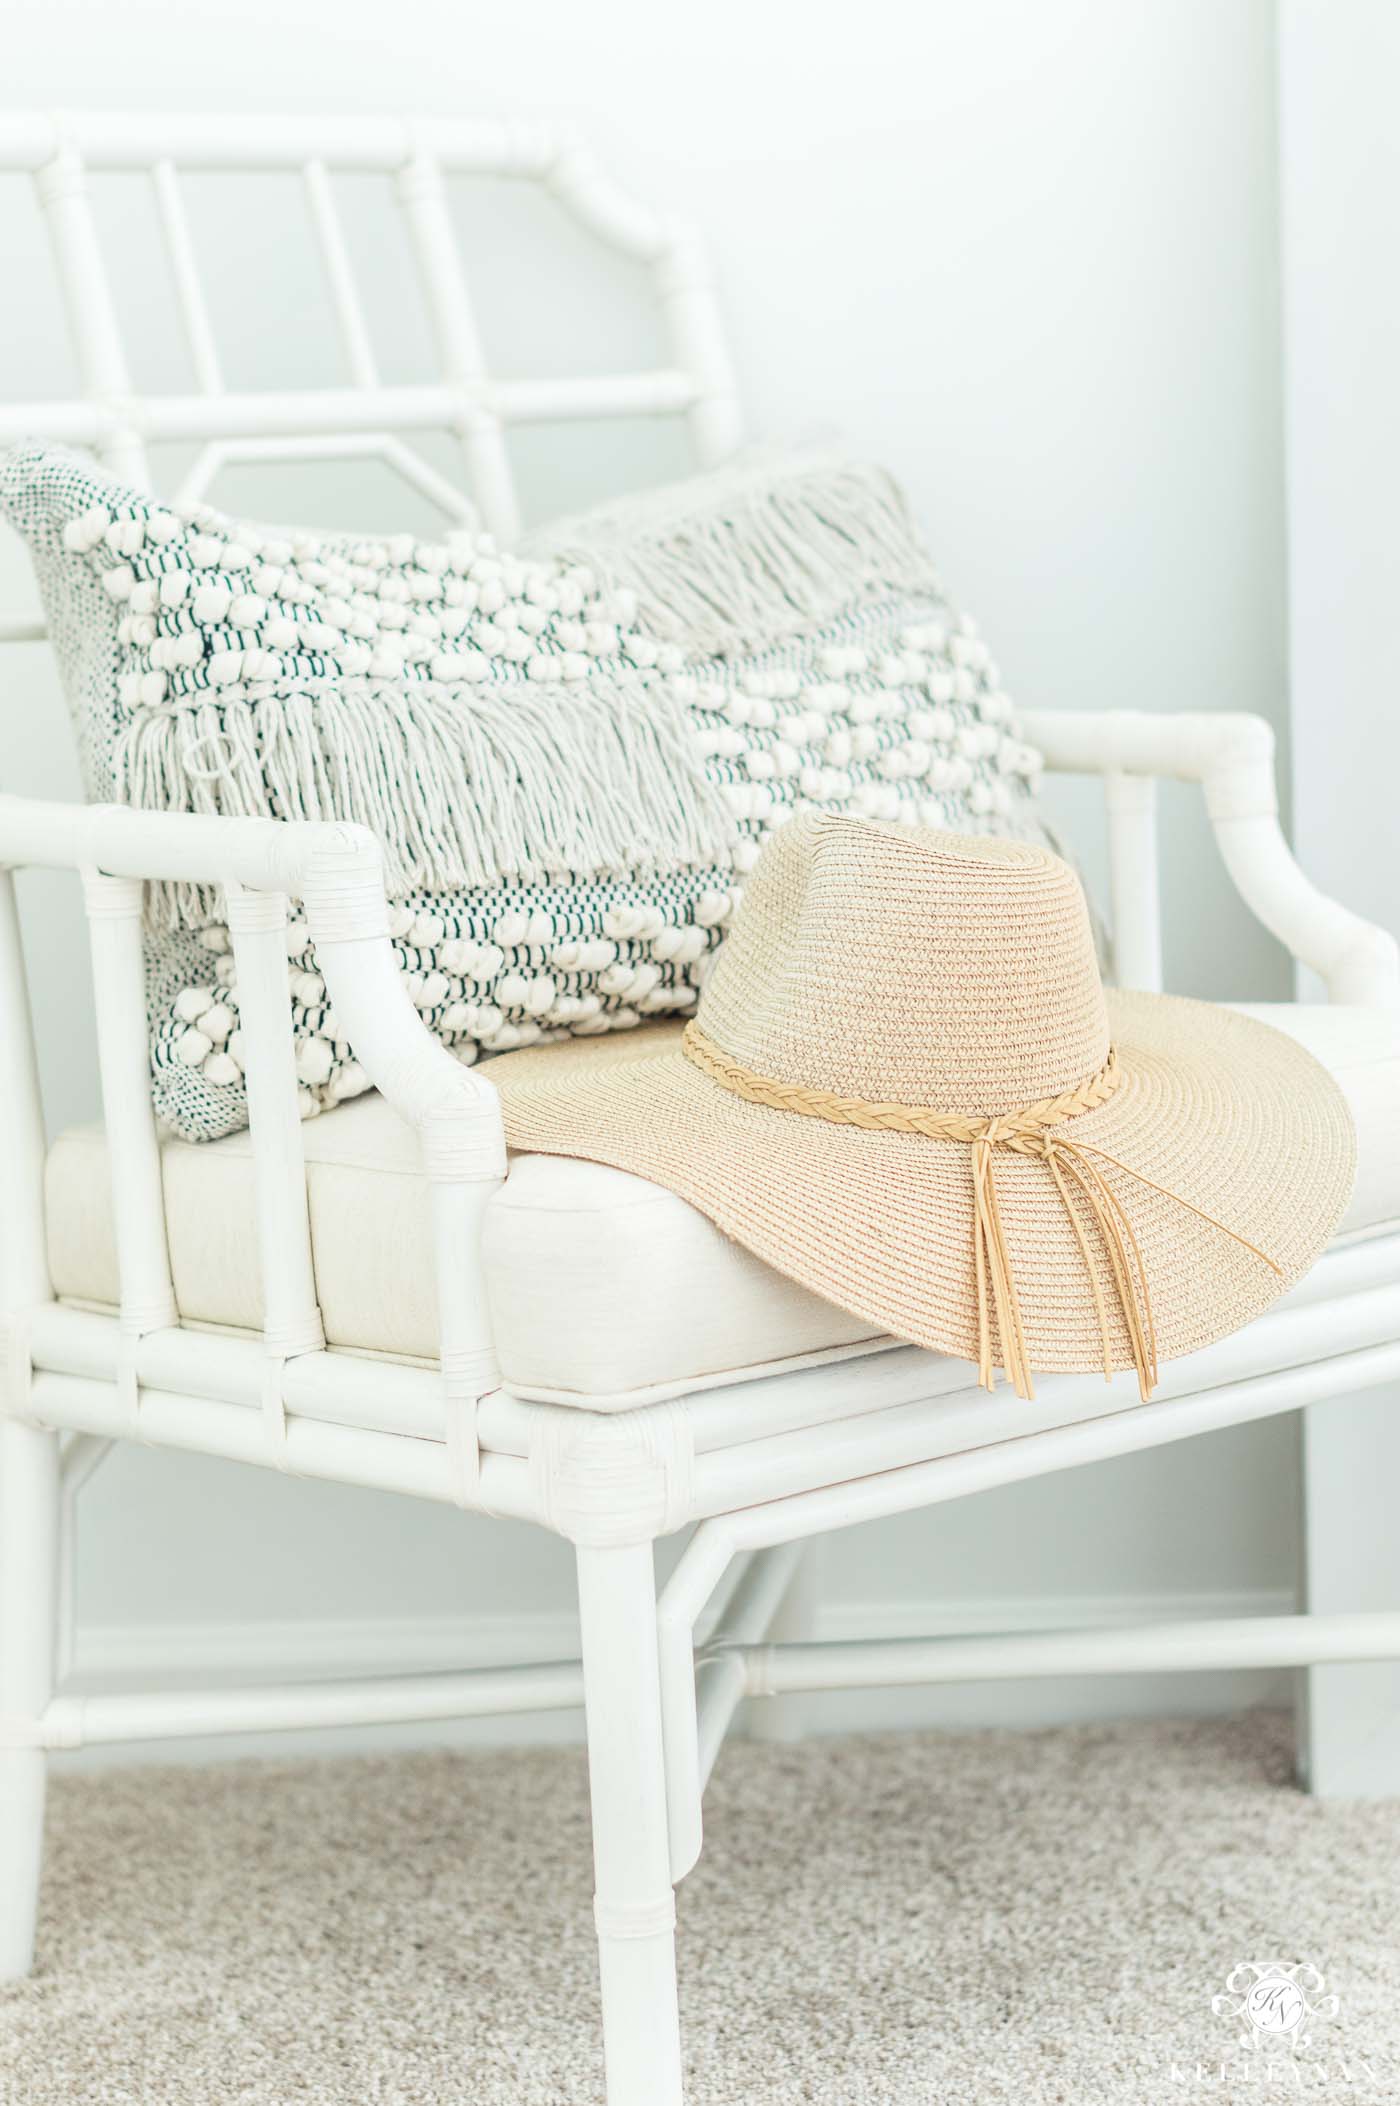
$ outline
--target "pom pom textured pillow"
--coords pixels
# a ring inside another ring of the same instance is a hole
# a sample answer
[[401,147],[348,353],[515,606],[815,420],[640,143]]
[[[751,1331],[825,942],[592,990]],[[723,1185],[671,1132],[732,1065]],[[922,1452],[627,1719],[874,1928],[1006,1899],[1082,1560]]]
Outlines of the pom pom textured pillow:
[[[884,473],[827,453],[764,456],[550,528],[517,557],[468,532],[437,543],[283,530],[167,508],[65,452],[34,445],[13,449],[0,467],[0,505],[29,541],[77,729],[88,796],[157,810],[360,821],[381,839],[397,956],[424,1021],[463,1060],[554,1036],[605,1031],[690,1007],[764,837],[797,809],[815,807],[973,831],[1040,832],[1034,796],[1038,768],[973,623],[950,609],[896,487]],[[149,887],[147,972],[157,1113],[186,1138],[212,1138],[246,1123],[235,976],[219,893],[190,884]],[[367,1087],[327,1003],[303,925],[289,930],[289,986],[305,1112],[317,1111]]]

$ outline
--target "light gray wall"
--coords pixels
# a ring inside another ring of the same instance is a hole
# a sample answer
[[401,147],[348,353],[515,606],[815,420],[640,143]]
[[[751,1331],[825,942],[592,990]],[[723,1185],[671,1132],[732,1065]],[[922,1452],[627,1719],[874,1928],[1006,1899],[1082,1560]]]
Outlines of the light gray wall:
[[[1260,0],[999,0],[804,12],[720,3],[683,14],[630,0],[470,9],[424,0],[277,5],[81,8],[53,0],[10,12],[8,90],[36,106],[404,107],[571,116],[637,194],[700,221],[716,254],[751,425],[761,435],[840,431],[908,482],[954,590],[979,614],[1016,696],[1029,705],[1249,708],[1282,724],[1283,582],[1272,10]],[[562,1547],[511,1528],[170,1455],[123,1453],[93,1487],[83,1548],[81,1604],[108,1665],[402,1649],[416,1627],[447,1649],[513,1641],[519,1614],[547,1652],[568,1613],[569,1559]],[[971,1623],[1120,1610],[1184,1595],[1251,1606],[1292,1586],[1296,1521],[1291,1427],[1275,1423],[850,1534],[826,1554],[831,1627],[854,1628],[868,1612]],[[525,202],[491,196],[461,203],[491,351],[502,370],[544,370],[648,342],[626,270],[570,250]],[[198,222],[213,242],[212,296],[236,384],[292,384],[330,371],[334,353],[291,187],[267,180],[237,213],[208,186]],[[1169,978],[1183,992],[1264,997],[1286,990],[1285,963],[1232,899],[1201,818],[1186,792],[1168,801]],[[55,1121],[89,1114],[95,1093],[76,912],[56,882],[28,879],[25,907]],[[56,309],[24,186],[0,184],[11,320],[0,338],[0,387],[49,395],[65,386]],[[527,434],[519,456],[533,513],[680,466],[676,433],[655,427],[618,440],[595,430]],[[53,679],[35,648],[4,654],[0,778],[10,788],[69,795],[74,785]],[[424,371],[425,341],[386,198],[366,182],[346,188],[387,373]],[[134,184],[105,201],[141,377],[181,384],[179,343]],[[305,485],[240,478],[216,494],[268,515],[413,524],[422,515],[385,480],[339,473]],[[949,1715],[1210,1701],[1219,1684],[1195,1690],[982,1692]],[[1097,867],[1089,803],[1065,801],[1076,847]]]
[[1396,201],[1400,198],[1400,134],[1394,120],[1395,84],[1400,78],[1400,11],[1383,0],[1354,0],[1343,9],[1287,0],[1281,12],[1280,88],[1286,344],[1290,650],[1295,770],[1294,831],[1299,851],[1317,882],[1391,929],[1400,931],[1400,830],[1394,818],[1394,789],[1400,778],[1400,542],[1395,513],[1400,474],[1400,276],[1394,265]]

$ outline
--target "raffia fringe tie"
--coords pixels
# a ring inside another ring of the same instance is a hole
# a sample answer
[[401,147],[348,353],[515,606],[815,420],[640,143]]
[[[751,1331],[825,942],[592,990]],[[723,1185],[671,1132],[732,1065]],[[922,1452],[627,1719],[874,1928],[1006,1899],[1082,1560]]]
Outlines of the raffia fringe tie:
[[973,1253],[977,1300],[979,1383],[989,1391],[994,1385],[990,1319],[994,1310],[1004,1369],[1019,1398],[1034,1398],[1032,1373],[994,1175],[994,1154],[999,1147],[1043,1160],[1054,1180],[1084,1261],[1098,1319],[1106,1381],[1113,1378],[1112,1342],[1103,1287],[1070,1187],[1077,1188],[1096,1226],[1125,1322],[1142,1398],[1148,1399],[1158,1379],[1157,1345],[1150,1294],[1141,1249],[1122,1204],[1092,1157],[1104,1161],[1218,1228],[1279,1273],[1281,1268],[1253,1243],[1203,1209],[1088,1142],[1071,1140],[1057,1130],[1067,1121],[1108,1101],[1120,1083],[1116,1048],[1100,1070],[1061,1095],[992,1117],[975,1117],[902,1104],[878,1104],[760,1076],[728,1056],[692,1021],[683,1033],[682,1050],[690,1062],[729,1092],[752,1103],[869,1131],[915,1134],[970,1146],[974,1201]]

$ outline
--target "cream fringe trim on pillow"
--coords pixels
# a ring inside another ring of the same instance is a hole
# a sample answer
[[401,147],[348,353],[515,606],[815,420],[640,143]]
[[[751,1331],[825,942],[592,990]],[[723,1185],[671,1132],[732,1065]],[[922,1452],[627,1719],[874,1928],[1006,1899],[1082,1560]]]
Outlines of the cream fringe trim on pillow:
[[[561,878],[622,877],[729,865],[736,832],[731,806],[706,767],[691,717],[667,674],[614,666],[576,682],[439,683],[359,677],[249,683],[235,700],[209,688],[136,713],[116,736],[116,797],[145,809],[363,822],[382,841],[389,895]],[[683,644],[691,661],[765,650],[900,590],[936,596],[939,582],[896,483],[883,471],[832,452],[756,453],[717,471],[562,522],[532,538],[527,555],[589,566],[608,592],[631,591],[642,631]],[[154,927],[198,926],[218,912],[217,896],[204,886],[172,884],[150,888],[148,910]]]
[[762,450],[705,475],[549,525],[528,538],[523,554],[588,564],[606,590],[635,592],[639,623],[696,654],[719,656],[766,649],[802,629],[818,626],[889,589],[939,593],[938,577],[897,483],[885,471],[835,452]]
[[[383,845],[388,895],[574,877],[620,877],[728,864],[737,830],[721,787],[707,775],[685,706],[670,694],[668,679],[596,674],[586,683],[545,686],[523,679],[493,685],[339,679],[295,686],[250,687],[246,699],[221,703],[210,691],[180,707],[144,711],[120,733],[115,754],[119,800],[147,809],[290,819],[353,820],[370,827]],[[150,886],[149,915],[155,927],[200,926],[218,912],[215,892],[196,884]]]

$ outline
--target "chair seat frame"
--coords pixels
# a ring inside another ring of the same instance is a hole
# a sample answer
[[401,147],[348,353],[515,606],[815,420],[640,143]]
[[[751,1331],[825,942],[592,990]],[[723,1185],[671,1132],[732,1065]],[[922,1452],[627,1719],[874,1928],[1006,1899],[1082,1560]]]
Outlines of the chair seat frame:
[[[674,1952],[674,1888],[699,1857],[703,1792],[726,1730],[746,1696],[1003,1677],[1400,1659],[1400,1614],[1391,1609],[1017,1636],[814,1642],[804,1547],[831,1530],[1400,1381],[1400,1233],[1339,1243],[1282,1303],[1243,1332],[1164,1370],[1159,1395],[1142,1405],[1130,1378],[1046,1377],[1034,1404],[981,1393],[963,1364],[892,1344],[616,1412],[528,1401],[501,1386],[479,1258],[485,1215],[507,1169],[499,1103],[487,1072],[462,1066],[427,1032],[396,971],[376,840],[353,825],[176,816],[0,797],[0,1139],[5,1167],[0,1240],[0,1977],[22,1975],[33,1961],[46,1757],[61,1748],[216,1734],[585,1708],[609,2106],[676,2106],[682,2095]],[[575,1546],[582,1654],[577,1661],[278,1687],[74,1695],[62,1685],[71,1650],[71,1542],[77,1493],[116,1441],[169,1446],[534,1522]],[[440,203],[441,166],[493,167],[545,181],[596,229],[654,263],[679,347],[676,372],[630,394],[691,416],[701,458],[720,458],[737,436],[728,368],[695,245],[614,196],[572,144],[532,131],[279,120],[253,128],[87,118],[74,130],[25,119],[0,123],[0,162],[31,168],[52,218],[91,391],[81,408],[5,416],[96,445],[131,473],[144,433],[190,427],[220,443],[378,430],[365,409],[201,395],[201,421],[169,401],[138,411],[109,321],[97,276],[82,176],[88,163],[152,167],[169,228],[180,231],[175,161],[310,167],[322,234],[335,250],[326,161],[397,172],[452,350],[470,336]],[[1391,938],[1318,893],[1295,864],[1279,827],[1269,727],[1250,716],[1070,712],[1028,715],[1027,731],[1055,770],[1100,776],[1106,791],[1117,968],[1124,985],[1161,988],[1155,781],[1198,783],[1229,875],[1253,914],[1344,1003],[1400,1002],[1400,968]],[[261,1340],[182,1328],[171,1282],[141,980],[143,885],[175,878],[225,887],[242,1004],[266,1323]],[[284,967],[289,903],[302,904],[330,1000],[362,1069],[418,1137],[431,1208],[441,1334],[438,1369],[371,1363],[325,1348],[316,1303]],[[55,1300],[46,1259],[43,1122],[13,874],[30,865],[78,873],[87,907],[122,1288],[118,1315],[72,1309]],[[500,425],[526,401],[466,361],[428,406],[378,402],[383,426],[445,419],[462,432],[477,501],[509,531],[513,500],[501,478]],[[330,270],[364,393],[374,397],[349,276]],[[217,375],[187,250],[183,294],[207,384]],[[690,1540],[658,1597],[653,1545],[682,1529]]]

